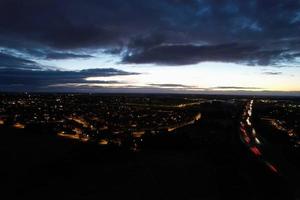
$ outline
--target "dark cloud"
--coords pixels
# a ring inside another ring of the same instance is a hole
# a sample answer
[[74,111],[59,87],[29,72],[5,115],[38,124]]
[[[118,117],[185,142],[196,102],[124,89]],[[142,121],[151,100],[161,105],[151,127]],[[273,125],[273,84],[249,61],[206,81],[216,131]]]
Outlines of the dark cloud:
[[[164,42],[173,44],[178,43],[190,44],[203,43],[214,45],[235,42],[242,43],[251,41],[254,45],[262,47],[272,42],[288,38],[298,38],[300,20],[299,16],[300,8],[300,2],[296,0],[277,1],[269,0],[257,0],[247,1],[227,0],[223,1],[211,0],[152,0],[148,1],[132,0],[127,1],[121,0],[100,1],[96,0],[74,0],[70,1],[52,0],[1,0],[0,5],[0,40],[2,45],[9,46],[46,46],[61,49],[126,47],[126,48],[139,47],[147,48]],[[155,35],[151,40],[150,34]]]
[[70,71],[48,70],[37,70],[15,69],[7,68],[5,69],[0,69],[0,85],[2,91],[8,90],[13,88],[18,90],[35,89],[41,89],[43,88],[46,92],[50,85],[56,85],[80,84],[103,83],[101,84],[110,83],[115,83],[111,81],[88,81],[84,78],[91,77],[102,77],[122,75],[136,75],[137,73],[123,71],[112,68],[104,68],[92,69],[77,71]]
[[154,34],[144,35],[140,35],[130,38],[130,41],[128,45],[128,48],[132,50],[143,50],[151,48],[155,46],[157,46],[163,44],[166,40],[166,38],[162,35],[158,33],[152,33]]
[[46,59],[64,59],[79,58],[91,58],[94,56],[82,54],[68,53],[63,53],[54,52],[46,54]]
[[281,72],[272,72],[266,71],[268,72],[263,72],[263,74],[268,75],[281,75],[283,73]]
[[274,63],[279,59],[284,56],[285,50],[264,50],[257,46],[251,45],[244,45],[233,43],[234,44],[211,45],[175,45],[171,44],[163,45],[156,46],[142,51],[138,53],[129,54],[124,57],[124,62],[135,63],[153,63],[160,64],[177,65],[192,64],[207,61],[232,62],[239,63],[243,63],[251,65],[268,65]]
[[21,69],[40,69],[40,67],[36,62],[26,59],[18,57],[4,53],[1,53],[0,51],[0,68]]
[[[30,57],[30,59],[34,58],[43,59],[69,59],[73,59],[81,58],[85,59],[94,57],[90,55],[89,56],[86,52],[76,51],[78,52],[66,51],[58,51],[47,48],[21,48],[17,49],[11,48],[2,48],[3,55],[4,54],[14,57],[17,59],[18,59],[17,55],[22,55],[28,57]],[[30,61],[29,58],[27,59],[29,62],[33,62],[34,61]]]
[[194,86],[181,84],[149,84],[149,86],[151,86],[163,88],[183,88],[187,89],[190,88],[195,89],[193,88],[202,89]]
[[[36,42],[58,48],[80,48],[86,46],[93,46],[99,44],[103,44],[111,42],[115,35],[111,29],[104,27],[102,23],[103,17],[95,12],[97,7],[101,6],[101,2],[97,3],[94,0],[89,2],[76,0],[71,2],[70,1],[48,0],[43,1],[33,0],[26,1],[14,0],[5,0],[0,2],[0,29],[3,37],[6,37],[12,41],[25,40]],[[100,14],[102,12],[98,10]]]
[[254,87],[248,87],[232,86],[216,86],[218,87],[213,87],[209,89],[220,89],[225,90],[223,89],[228,90],[255,90],[259,89],[260,90],[264,88]]

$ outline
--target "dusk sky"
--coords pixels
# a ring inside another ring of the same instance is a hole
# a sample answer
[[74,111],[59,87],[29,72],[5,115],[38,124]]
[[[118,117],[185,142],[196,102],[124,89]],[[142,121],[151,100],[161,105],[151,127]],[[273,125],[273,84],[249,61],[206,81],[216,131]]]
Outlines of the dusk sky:
[[166,92],[172,93],[275,94],[300,95],[300,0],[223,0],[106,0],[0,0],[0,91],[37,92]]

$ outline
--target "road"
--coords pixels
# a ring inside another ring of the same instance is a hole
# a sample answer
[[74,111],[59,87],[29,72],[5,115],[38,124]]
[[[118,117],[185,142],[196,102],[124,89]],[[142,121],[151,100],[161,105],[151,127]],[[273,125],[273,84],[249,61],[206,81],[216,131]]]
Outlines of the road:
[[265,138],[258,132],[256,130],[252,120],[252,115],[254,103],[254,100],[250,100],[246,105],[244,110],[240,124],[240,136],[241,140],[257,159],[265,164],[266,167],[273,173],[286,179],[294,189],[297,197],[300,197],[300,186],[298,182],[300,174],[296,166],[288,162],[280,148],[276,148],[278,147],[270,141]]

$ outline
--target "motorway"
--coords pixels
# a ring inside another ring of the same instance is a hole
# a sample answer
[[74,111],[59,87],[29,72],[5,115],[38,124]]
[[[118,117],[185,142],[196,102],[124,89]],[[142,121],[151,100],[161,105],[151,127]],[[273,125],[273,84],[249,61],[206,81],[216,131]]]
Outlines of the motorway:
[[293,186],[296,191],[296,196],[300,197],[300,186],[298,182],[300,177],[299,169],[292,164],[288,162],[280,148],[279,148],[256,131],[255,127],[252,120],[252,115],[254,103],[254,100],[250,100],[246,105],[244,110],[240,124],[240,138],[243,143],[256,158],[260,161],[265,164],[265,165],[269,170],[271,172],[286,179]]
[[245,109],[243,113],[241,122],[240,123],[240,133],[241,133],[240,137],[242,141],[249,149],[253,154],[267,165],[271,171],[275,173],[279,173],[279,169],[278,168],[273,162],[268,159],[264,153],[267,151],[266,142],[256,131],[251,121],[253,106],[253,100],[251,100],[251,101],[247,103]]

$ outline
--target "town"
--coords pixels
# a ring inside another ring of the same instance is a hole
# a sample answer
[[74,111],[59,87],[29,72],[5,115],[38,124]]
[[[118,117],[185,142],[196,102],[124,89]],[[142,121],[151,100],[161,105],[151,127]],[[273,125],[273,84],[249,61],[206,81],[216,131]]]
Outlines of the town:
[[162,99],[152,98],[147,97],[113,96],[82,95],[78,94],[45,95],[37,94],[24,94],[22,95],[11,95],[13,96],[2,95],[2,101],[0,111],[0,126],[11,127],[17,129],[37,130],[37,127],[50,133],[66,138],[79,140],[83,142],[92,142],[101,145],[108,145],[110,144],[120,146],[130,140],[134,140],[132,149],[137,150],[137,142],[142,140],[143,135],[155,134],[173,131],[178,128],[189,124],[193,124],[201,118],[201,113],[194,109],[188,109],[205,101],[203,99],[169,98],[170,102],[166,102]]

